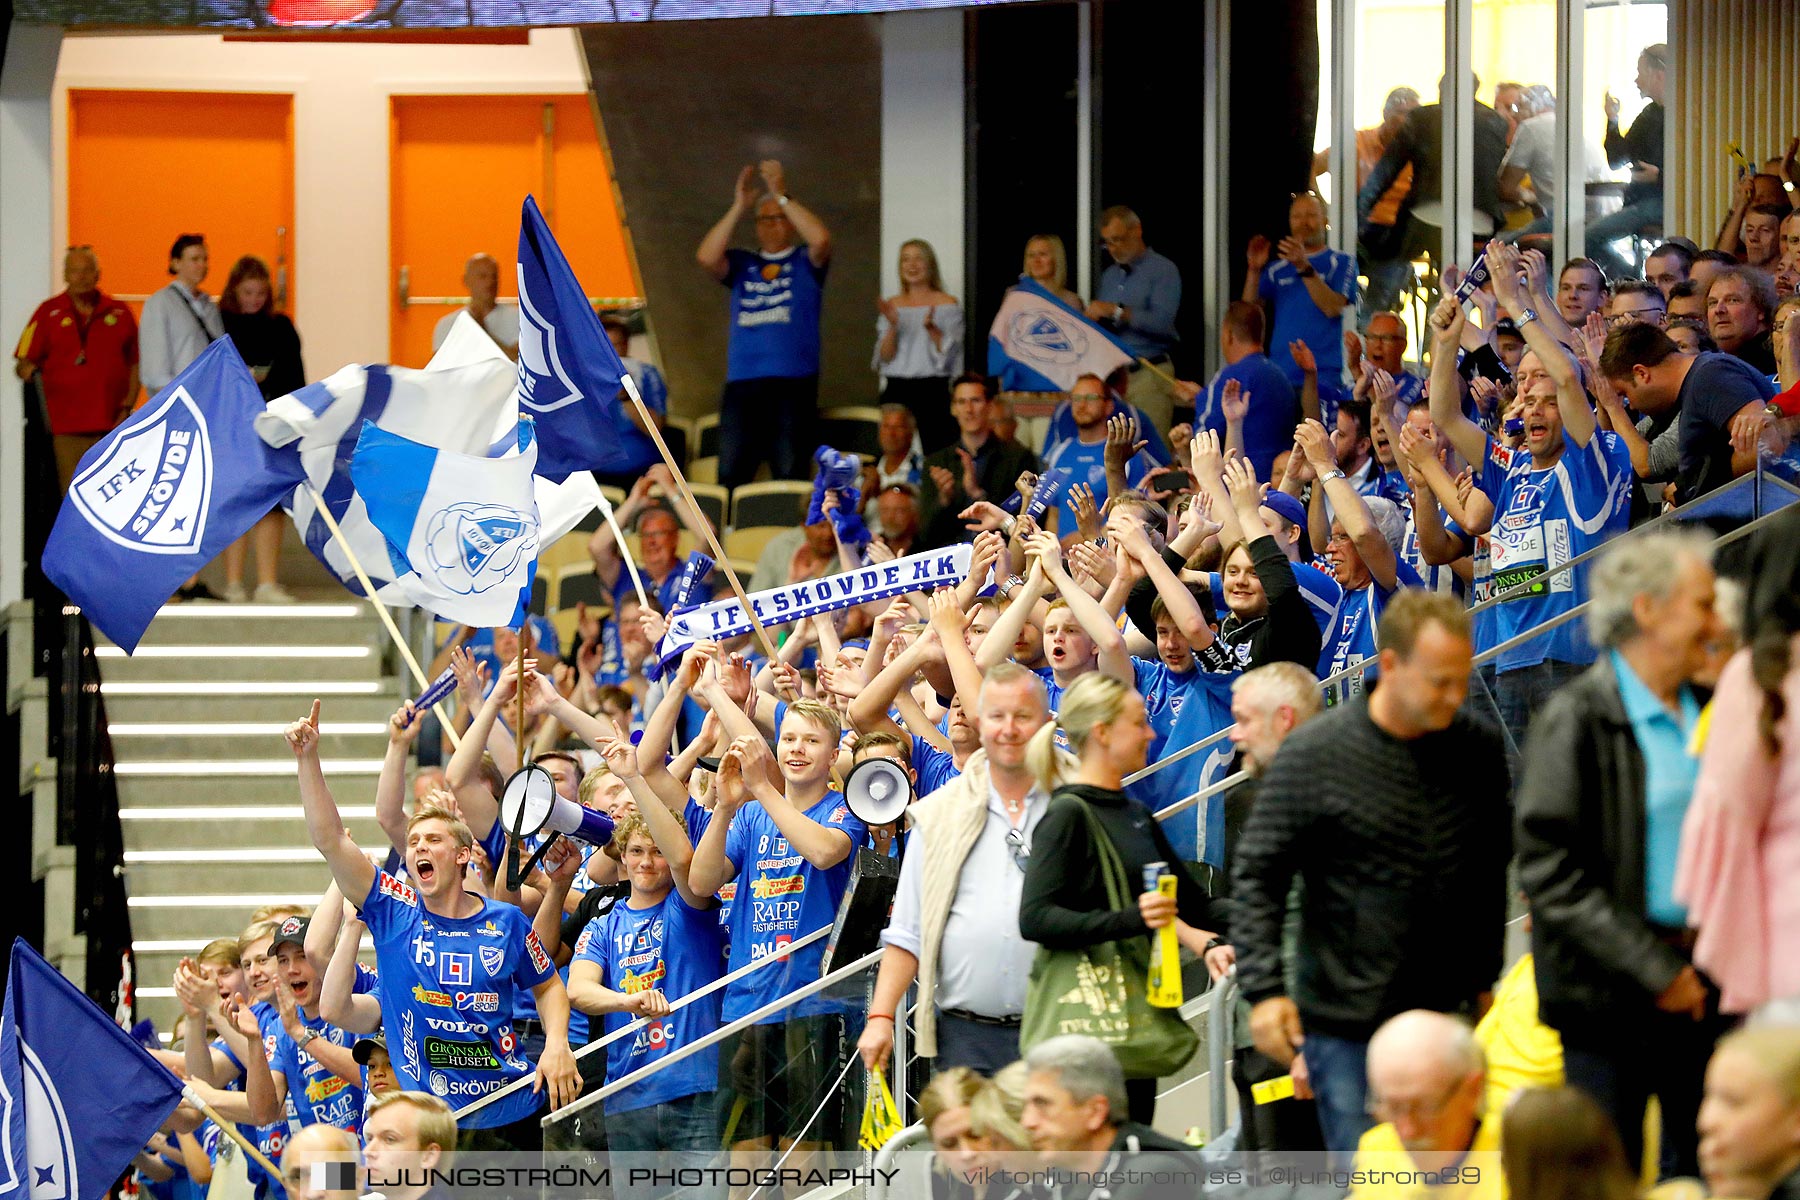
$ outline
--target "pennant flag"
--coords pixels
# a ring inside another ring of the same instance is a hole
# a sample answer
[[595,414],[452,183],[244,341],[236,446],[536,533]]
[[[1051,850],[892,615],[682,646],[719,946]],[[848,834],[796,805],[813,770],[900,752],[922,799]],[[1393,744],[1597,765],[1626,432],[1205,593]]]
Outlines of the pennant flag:
[[532,420],[521,417],[516,431],[517,454],[492,459],[436,449],[384,430],[365,420],[349,471],[373,526],[385,537],[385,560],[396,578],[411,577],[415,603],[446,620],[479,627],[517,626],[528,609],[539,544],[539,526],[532,484],[537,455]]
[[627,373],[533,198],[528,195],[522,206],[518,254],[520,333],[517,369],[521,410],[538,421],[539,474],[558,481],[577,471],[622,471],[632,466],[622,434],[635,429],[618,398]]
[[[941,550],[926,552],[813,580],[752,593],[747,597],[763,625],[783,624],[839,609],[855,606],[917,590],[927,592],[959,583],[970,570],[972,544],[960,543]],[[697,641],[727,639],[752,630],[751,622],[736,598],[726,598],[671,616],[666,634],[656,649],[662,670]]]
[[[272,447],[296,446],[306,480],[281,499],[308,548],[352,594],[364,594],[347,555],[321,517],[311,489],[316,489],[385,604],[429,606],[411,574],[396,577],[383,534],[373,525],[348,469],[365,421],[372,421],[379,429],[436,449],[479,457],[500,457],[516,446],[518,377],[513,364],[467,312],[459,313],[443,346],[424,370],[380,365],[345,367],[328,378],[273,401],[256,418],[257,433]],[[571,529],[598,504],[599,490],[591,476],[577,475],[560,485],[542,479],[536,490],[543,527],[539,536],[550,541]]]
[[1080,375],[1093,374],[1103,378],[1134,361],[1133,355],[1108,332],[1068,306],[1032,280],[1024,278],[1009,291],[990,328],[988,373],[999,378],[1002,391],[1068,392]]
[[149,403],[130,416],[83,457],[42,556],[44,573],[75,602],[107,637],[130,653],[159,609],[178,587],[269,512],[298,483],[302,467],[293,454],[279,452],[256,438],[251,422],[264,407],[257,385],[228,338],[214,342]]
[[669,611],[671,615],[679,614],[693,607],[701,586],[716,566],[715,560],[705,553],[696,550],[690,552],[672,594]]
[[182,1083],[19,937],[13,945],[3,1013],[0,1017],[0,1143],[5,1149],[0,1168],[0,1200],[99,1200],[180,1102]]

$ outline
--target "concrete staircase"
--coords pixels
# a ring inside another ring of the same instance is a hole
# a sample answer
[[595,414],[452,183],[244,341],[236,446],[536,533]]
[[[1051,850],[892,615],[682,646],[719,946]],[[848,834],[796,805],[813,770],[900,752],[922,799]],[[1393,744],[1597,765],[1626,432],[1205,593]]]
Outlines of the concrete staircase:
[[237,935],[258,905],[282,902],[317,904],[330,875],[308,838],[296,788],[294,759],[280,733],[287,723],[306,714],[314,697],[322,700],[322,756],[328,781],[358,844],[385,852],[385,841],[373,818],[373,792],[386,744],[385,723],[402,692],[401,681],[384,673],[390,641],[370,607],[338,591],[327,601],[284,606],[193,603],[164,607],[133,657],[108,644],[97,649],[116,763],[141,1017],[150,1017],[166,1035],[180,1022],[170,980],[176,963],[215,937]]

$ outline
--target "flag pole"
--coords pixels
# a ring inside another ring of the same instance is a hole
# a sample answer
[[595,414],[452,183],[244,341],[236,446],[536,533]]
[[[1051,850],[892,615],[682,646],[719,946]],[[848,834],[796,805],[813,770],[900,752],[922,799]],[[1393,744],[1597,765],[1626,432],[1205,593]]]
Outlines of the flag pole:
[[613,532],[623,563],[639,598],[641,607],[647,612],[650,607],[639,572],[636,567],[622,528],[618,524],[614,510],[603,492],[599,499],[599,507],[606,522]]
[[238,1131],[236,1124],[225,1118],[199,1096],[190,1085],[184,1083],[181,1096],[212,1121],[222,1134],[238,1144],[244,1151],[262,1167],[269,1177],[280,1185],[292,1200],[293,1195],[280,1168],[260,1151]]
[[[309,482],[305,485],[314,502],[316,509],[351,566],[366,595],[422,690],[431,684],[386,607],[379,599],[374,587],[318,490]],[[433,710],[454,747],[460,747],[460,738],[441,703],[433,705]]]
[[1172,386],[1179,382],[1176,378],[1158,367],[1148,359],[1138,355],[1137,362],[1157,376]]
[[767,659],[773,663],[778,655],[760,618],[751,604],[743,586],[718,540],[716,533],[698,505],[680,468],[676,463],[652,416],[638,391],[634,381],[628,373],[621,377],[620,383],[638,410],[643,427],[654,441],[684,500],[695,517],[712,551],[717,565],[723,569],[734,594],[745,614]]
[[522,619],[518,634],[516,705],[516,715],[515,737],[520,767],[528,765],[530,757],[525,728],[526,686],[526,639],[529,628],[529,613]]

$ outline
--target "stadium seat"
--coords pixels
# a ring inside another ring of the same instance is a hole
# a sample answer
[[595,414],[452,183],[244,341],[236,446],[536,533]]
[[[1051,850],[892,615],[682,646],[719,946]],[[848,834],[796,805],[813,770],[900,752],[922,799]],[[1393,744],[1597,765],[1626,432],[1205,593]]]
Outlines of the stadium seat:
[[688,466],[686,473],[689,483],[717,485],[718,479],[719,458],[715,455],[697,458]]
[[820,412],[817,425],[820,442],[834,449],[872,457],[880,454],[879,435],[880,409],[870,406],[848,406],[827,409]]
[[693,425],[694,436],[690,443],[696,458],[717,457],[720,450],[720,418],[717,412],[702,415],[694,420]]
[[753,574],[756,562],[769,542],[777,535],[787,531],[792,526],[755,526],[735,528],[723,537],[722,545],[735,567],[741,562],[748,562],[751,567],[748,573],[737,567],[748,588],[749,574]]
[[732,497],[733,527],[771,526],[792,528],[804,525],[813,488],[812,483],[792,480],[780,480],[747,484],[737,489]]
[[725,528],[729,511],[730,492],[725,488],[716,484],[702,483],[690,478],[689,485],[701,513],[712,523],[715,532],[720,532]]

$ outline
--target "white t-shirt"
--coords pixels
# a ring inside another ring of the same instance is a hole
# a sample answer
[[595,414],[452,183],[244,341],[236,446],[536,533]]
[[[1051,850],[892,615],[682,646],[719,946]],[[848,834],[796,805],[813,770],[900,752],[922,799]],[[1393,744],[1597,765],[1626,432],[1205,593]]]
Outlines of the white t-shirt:
[[1555,157],[1556,119],[1555,110],[1530,117],[1520,124],[1502,166],[1503,171],[1508,167],[1517,167],[1529,175],[1540,205],[1547,211],[1554,211],[1557,186],[1557,174]]
[[[492,310],[481,323],[490,336],[503,348],[510,350],[516,348],[519,338],[519,311],[516,304],[502,301]],[[444,316],[434,328],[432,343],[434,353],[439,349],[447,338],[457,316],[467,309],[458,309]]]

